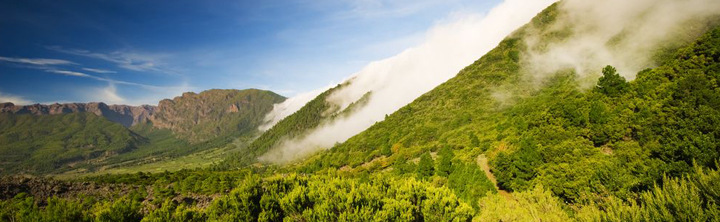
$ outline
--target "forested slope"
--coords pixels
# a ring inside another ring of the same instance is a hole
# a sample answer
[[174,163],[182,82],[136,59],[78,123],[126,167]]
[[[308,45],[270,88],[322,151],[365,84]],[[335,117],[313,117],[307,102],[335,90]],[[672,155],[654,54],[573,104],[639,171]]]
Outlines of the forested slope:
[[[150,174],[109,175],[84,179],[105,186],[122,183],[141,187],[137,192],[119,193],[113,198],[85,198],[81,195],[49,199],[45,202],[23,192],[0,202],[0,219],[11,221],[206,221],[573,221],[716,221],[720,216],[720,173],[718,169],[720,129],[720,30],[714,21],[693,26],[692,42],[679,41],[650,52],[657,61],[628,81],[610,64],[595,71],[597,75],[583,75],[572,69],[562,69],[540,80],[528,77],[526,37],[540,37],[541,42],[561,41],[571,35],[566,29],[548,29],[562,15],[555,4],[541,13],[529,24],[511,35],[495,49],[462,71],[454,78],[346,142],[304,160],[281,166],[256,166],[230,171],[186,171]],[[487,157],[499,188],[507,192],[498,192],[475,161]],[[591,76],[593,85],[584,85]]]
[[[628,82],[611,66],[596,71],[602,73],[595,87],[582,87],[580,75],[572,70],[562,70],[538,83],[525,77],[526,67],[523,58],[526,47],[524,38],[531,36],[541,38],[540,42],[560,41],[572,34],[564,29],[548,29],[562,14],[554,5],[542,13],[529,24],[506,39],[495,49],[462,71],[454,78],[438,87],[364,132],[305,162],[299,169],[308,172],[315,172],[330,168],[353,168],[366,165],[374,159],[385,160],[373,171],[404,169],[410,160],[445,147],[453,148],[458,162],[472,162],[481,152],[487,155],[501,189],[512,191],[526,191],[540,185],[565,201],[572,203],[587,201],[606,196],[635,197],[637,191],[648,190],[665,176],[679,177],[691,171],[693,163],[705,167],[715,168],[719,152],[720,129],[717,124],[720,117],[718,78],[718,41],[720,30],[713,29],[685,48],[662,48],[651,53],[675,52],[673,55],[658,54],[660,66],[640,72],[635,80]],[[710,27],[717,23],[712,21],[698,26]]]
[[354,109],[363,104],[367,99],[367,94],[359,100],[342,110],[338,105],[327,102],[328,96],[351,82],[345,82],[322,93],[306,104],[299,110],[283,119],[266,131],[261,134],[258,138],[252,141],[242,153],[238,153],[231,156],[216,167],[222,169],[233,169],[251,164],[257,162],[259,157],[284,142],[288,140],[301,138],[307,135],[309,131],[314,130],[339,116],[348,114],[354,111]]
[[[274,104],[282,102],[285,98],[270,91],[253,89],[239,90],[223,90],[215,89],[197,93],[186,93],[173,99],[162,100],[157,107],[151,106],[134,107],[121,105],[108,106],[103,103],[35,105],[25,106],[15,106],[11,104],[5,104],[4,110],[0,115],[0,153],[2,168],[1,174],[26,173],[36,175],[62,173],[68,171],[77,174],[92,172],[112,167],[135,166],[185,156],[213,148],[221,149],[225,152],[237,151],[236,146],[243,146],[258,134],[257,128],[263,121],[264,116],[271,111]],[[165,170],[177,170],[172,167]]]
[[102,117],[89,113],[78,113],[44,116],[20,115],[5,113],[0,113],[0,158],[2,174],[26,173],[37,174],[56,172],[70,169],[68,164],[79,163],[90,159],[115,155],[128,152],[134,149],[139,145],[145,143],[144,139],[117,123],[111,122]]

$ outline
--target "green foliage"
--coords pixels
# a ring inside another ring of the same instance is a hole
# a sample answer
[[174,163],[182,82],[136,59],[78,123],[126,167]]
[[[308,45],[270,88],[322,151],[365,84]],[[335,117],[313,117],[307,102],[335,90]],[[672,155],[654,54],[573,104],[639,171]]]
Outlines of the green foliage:
[[219,139],[225,140],[229,137],[236,137],[255,132],[256,128],[263,123],[265,115],[272,110],[274,104],[284,101],[285,98],[270,91],[254,89],[238,90],[229,90],[214,89],[204,91],[198,94],[192,93],[186,93],[171,100],[167,99],[161,101],[160,105],[163,109],[156,112],[154,116],[156,121],[167,125],[178,137],[191,143],[204,142]]
[[229,194],[214,201],[207,210],[210,220],[233,221],[277,221],[281,220],[300,221],[413,221],[421,220],[432,221],[466,221],[473,215],[473,209],[468,205],[458,200],[451,191],[443,187],[434,187],[427,183],[409,179],[398,180],[385,178],[374,178],[367,182],[361,182],[357,179],[342,178],[331,176],[302,176],[291,174],[272,177],[262,180],[249,178]]
[[626,82],[625,78],[619,75],[614,67],[607,65],[602,71],[603,75],[598,81],[598,83],[595,89],[599,92],[608,96],[612,97],[616,97],[621,95],[627,92],[629,88],[629,84]]
[[221,172],[202,170],[182,170],[174,172],[167,172],[152,174],[145,173],[106,175],[91,177],[84,179],[104,184],[130,184],[148,186],[152,186],[162,198],[175,196],[177,194],[210,194],[226,192],[230,190],[242,181],[245,175],[249,173],[248,171],[229,171]]
[[514,193],[512,199],[503,196],[498,194],[492,194],[479,200],[480,208],[479,213],[472,221],[572,221],[570,215],[564,211],[562,201],[552,195],[552,192],[545,190],[541,185],[533,189],[521,192]]
[[68,164],[104,156],[127,152],[134,149],[143,142],[142,138],[128,130],[121,125],[110,121],[91,113],[78,113],[42,116],[0,113],[0,174],[25,173],[49,173],[69,169]]
[[[713,167],[713,162],[720,157],[720,89],[718,85],[720,36],[720,29],[713,29],[694,43],[677,51],[676,55],[669,60],[656,62],[662,66],[640,72],[635,80],[628,82],[611,66],[605,67],[594,90],[584,90],[577,77],[582,75],[571,70],[563,70],[543,80],[540,86],[523,78],[526,66],[511,56],[513,51],[525,51],[524,39],[529,36],[541,42],[562,41],[567,35],[549,27],[563,14],[557,14],[551,6],[529,24],[504,40],[495,48],[451,79],[359,134],[323,153],[323,158],[308,159],[318,172],[330,168],[339,168],[348,164],[353,167],[364,163],[382,147],[392,147],[393,170],[399,175],[405,175],[412,164],[407,162],[439,147],[454,147],[457,161],[471,162],[481,153],[486,153],[500,188],[509,191],[524,191],[540,185],[564,201],[574,203],[605,196],[632,197],[634,192],[651,189],[654,183],[661,181],[663,174],[675,177],[688,173],[694,160],[701,166]],[[427,168],[422,159],[416,169],[419,178],[427,178]],[[511,94],[513,98],[502,100],[495,96],[499,92]],[[438,170],[438,175],[445,175],[444,171]]]
[[537,167],[541,162],[539,154],[532,148],[525,148],[511,154],[499,153],[495,159],[491,162],[494,167],[494,171],[498,181],[498,186],[503,189],[512,191],[515,190],[524,190],[530,188],[529,181],[537,175]]
[[429,153],[423,153],[425,154],[421,155],[418,163],[417,174],[418,178],[425,179],[429,178],[430,176],[434,175],[434,161],[430,155]]
[[393,154],[393,153],[391,149],[390,145],[384,145],[381,149],[381,154],[387,156],[389,156]]
[[283,97],[269,91],[250,89],[246,90],[208,90],[199,94],[187,93],[173,100],[163,100],[162,110],[157,110],[154,116],[156,122],[166,125],[156,127],[152,123],[138,124],[128,129],[123,126],[91,113],[86,112],[43,116],[4,113],[0,115],[0,174],[28,173],[33,174],[42,174],[57,173],[77,169],[92,171],[103,166],[119,167],[139,164],[183,156],[212,148],[223,147],[241,137],[248,138],[254,136],[257,128],[264,120],[264,116],[273,108],[273,104],[283,101]]
[[633,199],[626,201],[613,197],[606,201],[598,204],[594,203],[584,207],[578,212],[578,220],[583,221],[716,221],[720,216],[720,206],[718,206],[718,190],[720,190],[720,173],[716,170],[705,170],[699,167],[695,167],[695,171],[690,175],[680,178],[664,178],[661,185],[656,185],[650,190],[641,193],[638,199]]
[[25,193],[21,193],[12,198],[12,199],[0,202],[0,219],[4,221],[40,221],[41,219],[40,215],[37,213],[38,209],[37,205],[35,205],[33,196],[29,196]]
[[258,156],[265,153],[284,139],[292,138],[306,134],[306,130],[315,128],[321,123],[329,119],[328,110],[340,108],[331,106],[326,100],[326,97],[343,85],[339,85],[319,95],[293,114],[281,120],[255,140],[246,148],[247,152],[243,152],[229,157],[217,167],[221,169],[236,168],[247,165],[254,162]]
[[446,177],[452,173],[453,169],[453,165],[452,161],[454,158],[454,154],[452,150],[448,147],[446,146],[442,148],[441,148],[439,152],[438,151],[439,158],[438,163],[436,169],[436,175]]
[[95,221],[120,222],[140,221],[143,217],[143,214],[140,212],[141,208],[141,204],[138,200],[131,199],[128,197],[123,197],[115,201],[107,202],[97,205],[94,215],[95,217]]
[[478,207],[475,201],[489,193],[497,193],[493,183],[489,180],[485,174],[478,166],[474,164],[459,163],[454,165],[454,168],[452,172],[448,177],[448,187],[461,199],[472,204],[474,208]]
[[[635,80],[627,82],[610,66],[605,68],[596,88],[591,90],[583,89],[578,82],[579,73],[563,70],[544,80],[539,86],[524,80],[523,53],[527,36],[542,42],[562,41],[569,34],[549,27],[563,15],[556,11],[557,3],[538,15],[532,22],[503,41],[494,49],[447,82],[358,135],[297,165],[275,168],[251,167],[266,174],[259,175],[244,171],[183,171],[168,173],[103,176],[89,179],[102,183],[128,183],[152,187],[157,201],[146,201],[151,206],[143,206],[138,194],[98,201],[51,200],[53,207],[38,206],[32,198],[21,194],[10,200],[0,201],[0,217],[4,220],[40,221],[44,218],[81,220],[139,220],[144,214],[149,221],[194,220],[229,221],[465,221],[472,219],[479,221],[714,221],[720,218],[720,175],[717,162],[720,157],[720,87],[718,81],[720,70],[720,29],[714,29],[694,43],[678,51],[676,55],[658,63],[663,65],[640,72]],[[325,103],[325,93],[258,139],[246,157],[235,157],[244,165],[286,136],[297,136],[345,111],[335,110]],[[217,194],[209,206],[201,208],[171,201],[182,194]],[[500,190],[495,190],[494,185],[476,161],[487,156]],[[59,212],[60,207],[73,207],[79,211]],[[498,98],[497,93],[512,94],[512,99]],[[437,167],[430,154],[437,151]]]
[[151,212],[141,220],[144,222],[166,222],[175,221],[179,222],[184,221],[206,221],[207,219],[201,209],[190,207],[185,204],[180,204],[167,198],[161,207]]

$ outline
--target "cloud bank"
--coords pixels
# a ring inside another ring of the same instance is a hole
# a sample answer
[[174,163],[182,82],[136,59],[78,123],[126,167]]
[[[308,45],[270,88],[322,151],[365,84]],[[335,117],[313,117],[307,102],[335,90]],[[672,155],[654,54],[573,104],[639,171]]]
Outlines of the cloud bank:
[[28,105],[33,103],[33,102],[24,98],[20,96],[12,95],[0,92],[0,103],[5,103],[9,102],[12,103],[16,105]]
[[264,131],[269,129],[276,124],[281,120],[297,111],[310,101],[316,97],[323,92],[331,88],[330,85],[326,87],[317,89],[309,92],[301,93],[288,99],[281,103],[275,104],[272,111],[265,116],[264,123],[263,125],[259,126],[259,130]]
[[[368,92],[372,92],[367,104],[346,117],[337,119],[312,131],[305,137],[283,141],[280,145],[260,158],[263,161],[281,163],[297,159],[317,150],[329,148],[335,143],[344,141],[369,127],[377,121],[382,121],[385,115],[392,113],[411,102],[424,93],[453,77],[463,68],[479,58],[493,48],[510,33],[527,22],[543,9],[552,4],[555,0],[506,0],[494,8],[485,16],[474,14],[454,14],[428,31],[424,42],[397,55],[384,60],[373,62],[347,79],[352,83],[338,90],[328,97],[327,101],[344,108],[353,102],[357,101]],[[285,113],[296,111],[288,109]]]
[[614,65],[622,76],[630,80],[635,78],[635,74],[644,69],[655,66],[653,57],[659,52],[677,47],[694,40],[708,28],[708,21],[720,15],[720,0],[605,0],[601,1],[567,0],[560,3],[561,14],[552,28],[544,32],[570,30],[569,37],[563,41],[549,44],[539,39],[527,39],[528,50],[523,57],[529,68],[528,73],[533,77],[535,82],[562,70],[574,70],[580,77],[585,87],[594,85],[603,67],[607,65]]

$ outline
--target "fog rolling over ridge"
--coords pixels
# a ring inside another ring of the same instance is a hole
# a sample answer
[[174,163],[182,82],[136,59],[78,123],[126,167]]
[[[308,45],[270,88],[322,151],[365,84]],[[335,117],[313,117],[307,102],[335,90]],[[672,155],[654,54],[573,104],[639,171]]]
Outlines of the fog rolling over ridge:
[[[594,85],[603,67],[607,65],[615,66],[620,74],[629,80],[634,79],[636,74],[641,70],[655,66],[653,57],[663,50],[672,49],[690,42],[706,31],[709,27],[708,22],[716,20],[720,12],[720,0],[605,0],[601,1],[568,0],[560,2],[560,15],[551,30],[533,30],[549,34],[553,32],[568,36],[562,41],[548,43],[532,38],[526,39],[528,51],[521,57],[533,82],[540,83],[542,79],[559,71],[571,69],[580,76],[585,87]],[[528,35],[537,37],[541,35]]]
[[329,89],[332,86],[327,86],[327,87],[316,89],[309,92],[301,93],[297,95],[287,99],[283,103],[274,104],[273,110],[264,117],[264,124],[257,128],[261,131],[266,131],[276,124],[281,120],[286,117],[292,114],[298,110],[308,102],[316,97],[321,93]]
[[[367,104],[354,110],[350,115],[337,118],[310,131],[303,137],[284,140],[259,159],[263,161],[281,163],[293,160],[324,148],[329,148],[338,142],[342,142],[366,129],[376,122],[384,119],[385,115],[392,113],[411,102],[424,93],[453,77],[463,68],[479,58],[493,48],[510,33],[526,23],[543,9],[552,4],[555,0],[506,0],[483,16],[475,14],[453,15],[447,20],[430,29],[426,34],[424,42],[397,55],[380,61],[372,62],[343,82],[351,83],[330,94],[326,101],[344,109],[371,91]],[[284,103],[276,106],[266,119],[269,123],[262,127],[261,130],[270,128],[274,123],[298,110],[302,106],[323,90],[317,90],[288,100]]]

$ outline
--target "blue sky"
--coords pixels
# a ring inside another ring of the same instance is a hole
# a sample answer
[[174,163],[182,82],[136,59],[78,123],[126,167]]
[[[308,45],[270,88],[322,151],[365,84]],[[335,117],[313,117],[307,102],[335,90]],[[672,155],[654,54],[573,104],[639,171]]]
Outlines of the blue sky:
[[338,82],[373,61],[389,57],[421,42],[427,29],[457,13],[485,13],[500,0],[339,0],[187,1],[150,1],[116,0],[76,1],[0,0],[0,102],[11,101],[23,103],[82,102],[97,101],[128,104],[156,104],[159,99],[174,97],[185,91],[199,91],[215,88],[254,88],[269,89],[286,96],[290,96]]

